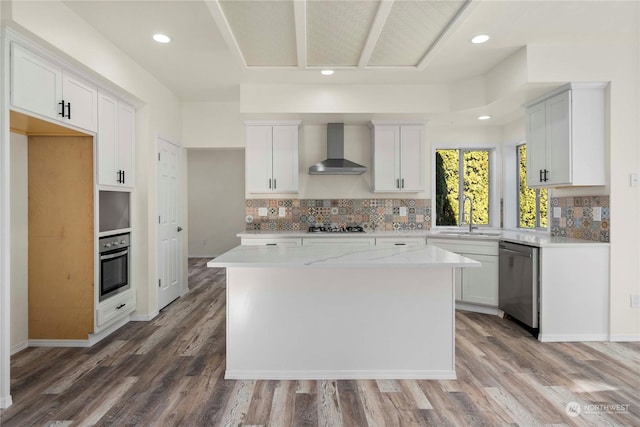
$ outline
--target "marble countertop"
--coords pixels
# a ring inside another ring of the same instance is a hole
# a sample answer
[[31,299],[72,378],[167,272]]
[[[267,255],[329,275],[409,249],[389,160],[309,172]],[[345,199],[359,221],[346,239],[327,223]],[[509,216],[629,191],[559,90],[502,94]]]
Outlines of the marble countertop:
[[408,247],[404,246],[384,247],[375,246],[357,247],[337,244],[333,245],[311,246],[238,246],[212,260],[207,263],[207,267],[268,267],[273,268],[302,267],[331,268],[341,267],[345,268],[362,267],[404,268],[481,267],[480,263],[476,261],[433,246]]
[[367,231],[363,233],[311,233],[304,231],[246,231],[236,234],[241,238],[262,238],[266,239],[291,238],[333,238],[337,237],[362,238],[406,238],[410,237],[427,238],[439,238],[455,240],[464,240],[505,241],[539,247],[601,246],[609,246],[609,243],[555,236],[551,236],[547,233],[522,231],[518,230],[481,229],[475,230],[470,234],[463,232],[459,234],[451,234],[454,230],[410,230],[388,231]]

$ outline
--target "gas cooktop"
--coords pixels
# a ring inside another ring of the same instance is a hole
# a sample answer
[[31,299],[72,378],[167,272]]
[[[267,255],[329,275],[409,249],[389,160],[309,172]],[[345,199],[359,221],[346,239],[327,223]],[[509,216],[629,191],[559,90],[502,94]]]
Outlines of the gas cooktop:
[[364,228],[361,226],[333,227],[314,226],[309,226],[308,231],[310,233],[360,233],[365,232]]

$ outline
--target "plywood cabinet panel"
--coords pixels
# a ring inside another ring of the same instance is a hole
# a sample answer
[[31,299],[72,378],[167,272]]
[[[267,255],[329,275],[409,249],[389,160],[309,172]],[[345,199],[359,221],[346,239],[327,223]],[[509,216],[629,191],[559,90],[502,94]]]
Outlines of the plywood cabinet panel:
[[93,330],[94,300],[94,260],[93,137],[57,137],[31,136],[28,143],[29,181],[29,205],[28,210],[29,242],[29,339],[86,339]]

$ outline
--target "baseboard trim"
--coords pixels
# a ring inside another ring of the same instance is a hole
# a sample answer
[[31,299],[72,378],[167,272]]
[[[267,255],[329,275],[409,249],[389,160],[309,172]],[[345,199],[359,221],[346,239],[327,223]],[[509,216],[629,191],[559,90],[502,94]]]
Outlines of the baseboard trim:
[[13,402],[12,401],[12,397],[13,396],[9,395],[5,397],[0,397],[0,409],[5,409],[11,406]]
[[503,317],[504,312],[496,307],[485,306],[472,304],[461,302],[456,301],[455,306],[456,310],[468,311],[473,312],[484,314],[488,314]]
[[157,311],[147,314],[134,314],[130,315],[130,320],[133,321],[150,321],[156,317],[159,313],[159,311]]
[[438,380],[457,379],[455,370],[419,370],[415,371],[393,370],[376,370],[368,371],[348,370],[344,371],[340,370],[314,371],[281,371],[259,370],[225,370],[225,379],[244,380],[252,379],[263,380],[293,380],[354,379],[368,380],[383,379],[429,379]]
[[640,334],[618,334],[614,335],[611,335],[610,340],[610,341],[617,342],[633,342],[640,341]]
[[10,356],[12,356],[25,349],[29,347],[29,345],[28,340],[21,343],[17,344],[11,348],[10,352]]
[[609,336],[606,334],[548,334],[540,333],[538,339],[542,342],[580,342],[603,341],[609,341]]

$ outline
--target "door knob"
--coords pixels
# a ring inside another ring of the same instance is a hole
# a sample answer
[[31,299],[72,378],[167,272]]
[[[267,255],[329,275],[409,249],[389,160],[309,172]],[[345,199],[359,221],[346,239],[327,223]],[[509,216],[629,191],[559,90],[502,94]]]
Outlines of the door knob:
[[177,229],[178,232],[180,232],[184,229],[182,227],[178,226]]

